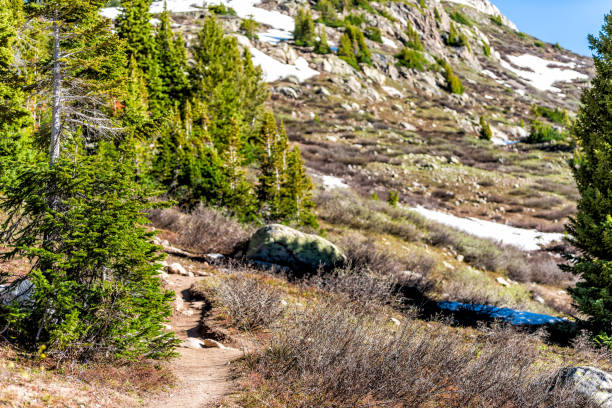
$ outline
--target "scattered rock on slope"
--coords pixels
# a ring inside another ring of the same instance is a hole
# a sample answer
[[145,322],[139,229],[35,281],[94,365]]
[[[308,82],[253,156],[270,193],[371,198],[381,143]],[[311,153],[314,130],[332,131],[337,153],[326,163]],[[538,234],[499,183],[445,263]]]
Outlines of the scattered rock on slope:
[[557,379],[558,384],[565,387],[573,387],[578,394],[588,397],[598,404],[603,408],[612,408],[612,375],[592,367],[584,366],[586,367],[573,367],[562,369],[559,373]]
[[248,259],[267,265],[273,264],[288,267],[298,273],[302,273],[315,271],[320,267],[328,269],[342,264],[347,260],[338,247],[325,239],[316,235],[306,234],[286,226],[277,224],[273,224],[261,228],[253,235],[249,243],[246,255]]

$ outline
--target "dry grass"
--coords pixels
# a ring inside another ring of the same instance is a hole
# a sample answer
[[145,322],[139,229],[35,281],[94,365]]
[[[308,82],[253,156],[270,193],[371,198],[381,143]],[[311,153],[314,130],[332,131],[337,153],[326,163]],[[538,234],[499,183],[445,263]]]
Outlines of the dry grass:
[[[506,275],[515,280],[526,282],[553,284],[564,287],[574,281],[571,275],[560,270],[551,256],[543,252],[532,256],[514,247],[500,245],[492,241],[475,237],[427,219],[409,210],[399,207],[393,207],[384,202],[365,199],[353,194],[324,192],[317,197],[319,205],[318,209],[320,217],[331,224],[351,227],[366,232],[381,234],[389,234],[408,242],[420,241],[441,248],[448,248],[463,256],[465,262],[475,267]],[[421,261],[425,262],[425,268],[432,262],[422,258],[406,269],[417,270]]]
[[209,207],[200,206],[188,214],[184,213],[175,208],[159,210],[150,210],[149,219],[156,228],[168,230],[174,233],[171,240],[177,245],[198,253],[219,253],[227,255],[232,253],[251,237],[252,229],[224,215],[217,210]]
[[246,365],[251,377],[258,379],[259,385],[242,396],[242,406],[255,407],[271,406],[312,407],[370,407],[374,406],[415,407],[579,407],[595,406],[582,398],[554,387],[555,373],[562,365],[550,363],[541,364],[539,342],[534,338],[505,328],[480,333],[476,339],[469,341],[460,332],[436,323],[425,324],[407,317],[400,327],[394,327],[379,317],[363,313],[347,305],[330,303],[292,315],[276,333],[269,346],[247,360]]
[[284,309],[280,290],[269,286],[257,279],[242,275],[229,275],[214,288],[214,297],[233,326],[243,331],[253,331],[269,327],[282,316]]
[[77,365],[63,364],[58,366],[56,362],[46,359],[42,360],[23,355],[9,346],[0,346],[0,407],[68,407],[72,408],[91,407],[134,407],[143,405],[141,400],[174,385],[175,378],[167,366],[155,362],[145,361],[127,364],[99,364]]

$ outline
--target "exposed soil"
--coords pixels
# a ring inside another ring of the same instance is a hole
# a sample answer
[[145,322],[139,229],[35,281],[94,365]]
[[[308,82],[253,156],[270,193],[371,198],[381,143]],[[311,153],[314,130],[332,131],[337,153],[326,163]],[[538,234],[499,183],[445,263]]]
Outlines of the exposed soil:
[[[177,385],[168,393],[157,397],[149,403],[149,407],[180,408],[200,408],[210,406],[221,399],[232,391],[233,385],[230,378],[229,367],[230,362],[244,354],[240,350],[233,348],[200,348],[178,347],[177,352],[181,355],[171,362],[172,369],[178,379]],[[189,289],[197,280],[207,278],[189,277],[170,275],[167,280],[176,293],[177,299],[183,299],[182,307],[175,307],[171,322],[172,329],[180,340],[200,339],[200,329],[203,301],[192,301]]]

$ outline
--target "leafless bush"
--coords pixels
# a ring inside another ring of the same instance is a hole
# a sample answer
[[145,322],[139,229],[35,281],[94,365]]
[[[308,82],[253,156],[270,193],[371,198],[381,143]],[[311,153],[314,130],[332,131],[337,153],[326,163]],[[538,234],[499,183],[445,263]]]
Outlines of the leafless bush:
[[545,196],[540,198],[533,198],[529,199],[524,202],[524,206],[529,207],[535,208],[546,209],[552,208],[563,203],[563,200],[557,197],[553,196]]
[[347,263],[351,268],[369,271],[382,275],[387,274],[392,274],[398,272],[403,268],[401,263],[395,256],[388,252],[382,251],[377,248],[373,239],[366,239],[356,233],[345,236],[339,244],[347,258]]
[[345,296],[347,300],[353,302],[364,310],[382,305],[393,304],[399,300],[395,293],[396,279],[395,275],[380,275],[370,273],[365,270],[348,268],[334,270],[332,273],[321,273],[308,278],[303,284],[325,291],[331,294]]
[[542,218],[549,220],[562,220],[568,217],[576,214],[577,209],[576,205],[569,205],[560,209],[548,211],[541,212],[537,214],[537,217]]
[[467,342],[461,333],[439,324],[423,324],[409,319],[397,329],[370,315],[352,311],[340,305],[327,304],[295,315],[274,335],[270,347],[248,361],[250,368],[269,381],[266,387],[274,396],[277,405],[302,408],[317,406],[352,407],[386,406],[401,407],[430,407],[434,406],[455,407],[590,407],[594,405],[562,389],[551,390],[553,374],[558,367],[548,366],[544,372],[538,361],[538,347],[531,337],[508,330],[498,330],[483,334],[475,341]]
[[251,331],[268,327],[278,319],[283,313],[284,309],[281,303],[281,295],[280,291],[269,286],[256,279],[247,276],[229,275],[215,290],[215,298],[222,308],[227,314],[234,326],[242,330]]
[[176,244],[190,250],[202,253],[208,253],[212,252],[226,254],[231,254],[238,246],[247,241],[252,233],[252,229],[224,215],[216,209],[200,205],[192,212],[188,214],[181,212],[175,208],[149,211],[149,218],[155,227],[171,231],[176,234]]

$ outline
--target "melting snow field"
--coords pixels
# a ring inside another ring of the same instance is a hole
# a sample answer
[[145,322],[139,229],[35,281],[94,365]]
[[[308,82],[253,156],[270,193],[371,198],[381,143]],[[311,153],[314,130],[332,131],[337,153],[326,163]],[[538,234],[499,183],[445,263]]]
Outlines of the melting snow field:
[[351,187],[345,183],[342,179],[334,176],[324,175],[320,176],[324,189],[328,190],[335,189],[347,189]]
[[567,321],[557,317],[524,311],[515,310],[507,308],[500,308],[487,305],[467,304],[456,302],[439,302],[438,305],[442,310],[459,311],[468,311],[477,313],[495,319],[500,319],[507,323],[514,325],[540,325],[555,324]]
[[256,7],[254,6],[262,1],[260,0],[208,0],[205,4],[212,5],[221,4],[233,8],[238,16],[242,18],[248,18],[251,16],[256,21],[262,24],[265,24],[277,29],[289,32],[292,32],[294,28],[294,19],[291,17],[276,11],[271,11]]
[[[166,0],[167,11],[180,13],[181,12],[189,12],[201,10],[203,4],[202,0],[199,1],[195,0]],[[120,14],[120,9],[117,7],[109,7],[101,10],[101,14],[107,18],[114,19]],[[155,14],[163,13],[164,7],[164,1],[154,1],[150,7],[150,13]]]
[[532,251],[539,250],[541,246],[554,242],[563,240],[564,235],[559,233],[545,233],[535,230],[518,228],[479,219],[475,218],[461,218],[450,214],[426,209],[421,207],[411,209],[426,218],[440,223],[481,238],[490,239],[506,245],[511,245],[526,251]]
[[279,44],[279,43],[288,41],[293,39],[293,34],[287,31],[275,29],[271,29],[265,32],[260,32],[257,34],[260,41],[266,42],[275,45]]
[[250,41],[246,37],[240,36],[235,36],[243,46],[248,47],[252,55],[253,64],[262,68],[263,74],[263,78],[265,82],[274,82],[278,80],[285,79],[293,77],[302,82],[312,77],[319,75],[319,72],[310,68],[307,61],[301,57],[297,58],[294,65],[286,64],[279,61],[269,56],[251,45]]
[[[246,18],[252,16],[254,20],[262,24],[269,25],[275,29],[290,33],[294,30],[294,18],[276,11],[271,11],[255,7],[261,0],[209,0],[205,1],[201,0],[166,0],[167,8],[171,12],[184,12],[197,11],[208,5],[217,5],[222,4],[234,9],[239,17]],[[116,18],[119,14],[119,8],[115,7],[102,9],[101,14],[112,19]],[[153,1],[149,11],[154,14],[162,13],[164,6],[164,1]]]
[[516,68],[503,59],[501,61],[502,66],[527,81],[534,87],[543,91],[559,92],[561,91],[552,85],[556,82],[569,82],[579,79],[583,80],[588,78],[588,76],[572,69],[576,67],[576,63],[563,63],[555,61],[543,59],[533,55],[525,54],[520,56],[513,56],[509,55],[505,57],[513,64],[521,69]]

